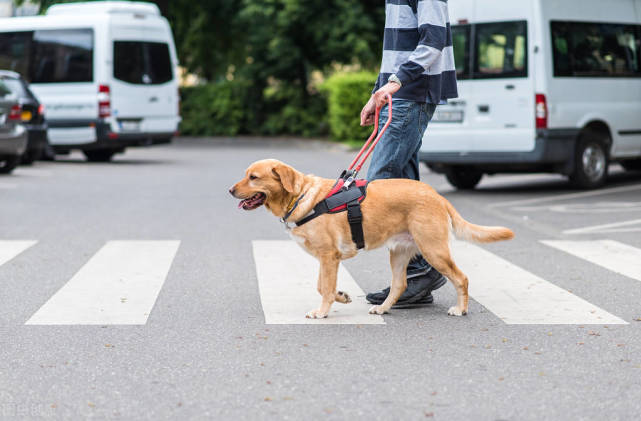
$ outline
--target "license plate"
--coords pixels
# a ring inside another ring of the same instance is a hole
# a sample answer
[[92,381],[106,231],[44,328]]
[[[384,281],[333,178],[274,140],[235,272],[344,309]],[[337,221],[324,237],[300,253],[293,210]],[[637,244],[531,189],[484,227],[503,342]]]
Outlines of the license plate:
[[464,113],[460,110],[439,110],[437,109],[433,117],[433,121],[437,122],[452,123],[459,123],[463,121]]
[[122,131],[135,132],[140,131],[140,122],[138,121],[121,121],[120,123]]
[[23,122],[27,122],[31,120],[33,116],[31,112],[29,111],[22,111],[21,118]]

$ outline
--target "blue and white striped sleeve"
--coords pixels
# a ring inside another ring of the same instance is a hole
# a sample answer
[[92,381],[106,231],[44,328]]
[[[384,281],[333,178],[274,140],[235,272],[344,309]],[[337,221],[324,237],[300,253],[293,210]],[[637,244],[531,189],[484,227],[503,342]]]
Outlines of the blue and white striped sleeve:
[[409,57],[407,62],[401,65],[396,74],[402,84],[408,83],[418,78],[428,70],[439,58],[451,38],[447,4],[447,0],[417,0],[417,14],[419,38],[418,45]]

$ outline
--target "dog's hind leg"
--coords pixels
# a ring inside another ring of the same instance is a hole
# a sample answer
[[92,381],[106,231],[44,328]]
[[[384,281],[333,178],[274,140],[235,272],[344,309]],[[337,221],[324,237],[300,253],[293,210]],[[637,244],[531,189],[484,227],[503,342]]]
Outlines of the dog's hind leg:
[[[317,309],[310,311],[306,314],[306,318],[326,318],[333,302],[337,300],[338,294],[336,290],[337,278],[337,274],[340,261],[338,256],[330,255],[323,255],[318,258],[320,265],[320,269],[317,288],[319,293],[322,297],[321,306]],[[346,294],[342,293],[344,295],[339,301],[346,303],[352,301]]]
[[402,247],[398,247],[390,250],[390,263],[392,271],[392,280],[390,290],[390,292],[384,302],[380,305],[376,305],[370,308],[369,313],[372,314],[385,314],[394,305],[405,290],[407,286],[406,272],[408,263],[415,254],[415,250],[413,247],[410,249]]
[[454,284],[457,294],[457,305],[448,310],[448,315],[459,316],[467,314],[469,297],[468,292],[468,278],[456,265],[452,259],[449,246],[447,239],[447,235],[441,237],[441,241],[434,237],[428,238],[419,232],[414,232],[414,238],[423,256],[429,263],[433,267],[439,272],[448,278]]

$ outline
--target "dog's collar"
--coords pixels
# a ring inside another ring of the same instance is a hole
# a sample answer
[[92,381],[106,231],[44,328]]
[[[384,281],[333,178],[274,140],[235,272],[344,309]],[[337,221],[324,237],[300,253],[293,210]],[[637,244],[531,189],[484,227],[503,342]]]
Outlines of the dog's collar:
[[287,210],[285,214],[281,219],[281,223],[282,221],[287,227],[287,220],[296,209],[301,201],[305,195],[306,194],[302,194],[301,196],[296,199],[297,198],[292,198],[292,199],[289,204]]

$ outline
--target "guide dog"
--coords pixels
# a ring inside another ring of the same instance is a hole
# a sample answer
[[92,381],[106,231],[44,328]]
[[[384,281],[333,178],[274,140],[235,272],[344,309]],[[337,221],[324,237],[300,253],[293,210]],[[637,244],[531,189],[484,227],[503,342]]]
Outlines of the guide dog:
[[[372,181],[367,188],[367,196],[361,205],[363,216],[363,228],[366,250],[372,250],[385,245],[389,248],[392,277],[390,293],[382,304],[371,307],[370,314],[384,314],[394,305],[407,286],[406,268],[410,260],[419,253],[437,270],[452,282],[457,292],[457,304],[448,310],[448,315],[461,316],[468,312],[468,278],[455,264],[451,257],[449,245],[450,231],[459,239],[471,242],[487,243],[512,239],[515,234],[508,228],[475,225],[464,220],[452,205],[431,187],[419,181],[404,179],[383,179]],[[234,185],[229,191],[235,198],[240,199],[239,207],[245,210],[254,210],[263,205],[277,217],[282,218],[297,204],[287,221],[296,222],[309,214],[316,204],[323,200],[333,187],[335,180],[304,174],[274,158],[255,162],[246,170],[244,178]],[[307,312],[306,318],[327,318],[333,302],[347,303],[351,302],[349,295],[336,289],[338,268],[340,261],[356,256],[358,250],[352,239],[345,212],[323,215],[303,225],[291,228],[290,234],[307,252],[319,260],[320,266],[317,289],[322,297],[320,308]]]

